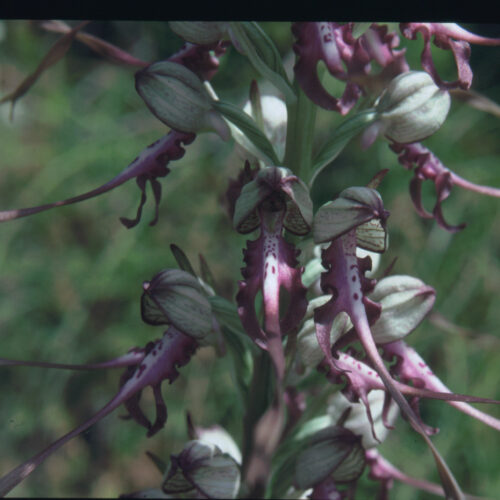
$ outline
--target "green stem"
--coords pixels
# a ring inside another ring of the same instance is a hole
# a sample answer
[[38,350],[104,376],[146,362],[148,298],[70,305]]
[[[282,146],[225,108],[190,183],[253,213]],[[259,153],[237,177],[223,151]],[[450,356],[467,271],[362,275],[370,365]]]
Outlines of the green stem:
[[310,173],[312,158],[312,146],[314,134],[314,128],[316,116],[316,108],[314,104],[302,91],[295,80],[294,85],[294,91],[298,97],[295,103],[287,103],[288,120],[285,156],[284,164],[305,182],[307,183]]
[[248,466],[248,462],[253,452],[254,427],[269,406],[269,390],[271,383],[273,372],[270,358],[267,352],[260,350],[254,357],[254,367],[252,380],[250,385],[245,414],[243,421],[243,454],[242,464],[243,476]]

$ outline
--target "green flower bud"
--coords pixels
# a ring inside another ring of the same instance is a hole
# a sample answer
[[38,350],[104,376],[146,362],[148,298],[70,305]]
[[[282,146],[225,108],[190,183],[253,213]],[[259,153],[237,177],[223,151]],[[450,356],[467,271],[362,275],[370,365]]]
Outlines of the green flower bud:
[[195,133],[209,131],[217,132],[226,141],[230,136],[230,131],[225,121],[213,107],[213,101],[198,76],[187,68],[180,64],[168,61],[161,61],[151,65],[136,74],[136,90],[154,115],[161,121],[175,130]]
[[393,275],[379,281],[370,295],[370,299],[381,304],[382,308],[381,316],[371,328],[374,339],[377,344],[389,343],[404,338],[420,324],[433,307],[435,299],[435,290],[418,279],[410,276],[400,275]]
[[[374,438],[372,428],[367,415],[367,411],[363,403],[360,401],[356,403],[350,401],[340,392],[335,393],[329,400],[327,412],[331,418],[332,424],[336,424],[349,407],[350,409],[347,419],[341,425],[350,430],[355,434],[361,436],[363,448],[367,449],[378,446],[387,437],[389,430],[384,424],[382,418],[385,392],[381,390],[373,390],[369,392],[367,397],[373,421],[373,429],[379,441]],[[392,399],[391,401],[387,417],[389,426],[394,423],[399,413],[397,404]]]
[[312,436],[304,446],[303,450],[297,457],[295,469],[295,481],[297,488],[302,490],[313,487],[330,476],[334,481],[343,482],[353,481],[359,477],[363,471],[365,464],[365,457],[364,450],[361,444],[361,439],[349,430],[342,427],[332,426],[321,430]]
[[448,92],[439,88],[428,73],[417,71],[410,71],[401,74],[392,80],[377,102],[375,107],[382,127],[382,132],[390,139],[399,143],[411,143],[420,141],[431,135],[439,129],[446,119],[450,106],[450,96]]
[[166,472],[162,487],[163,491],[168,494],[188,496],[194,498],[200,498],[200,495],[210,498],[232,499],[236,497],[240,484],[240,474],[238,466],[232,457],[223,453],[217,446],[197,440],[187,442],[182,452],[178,455],[172,455],[168,470]]
[[[262,130],[274,148],[279,159],[283,158],[285,150],[287,123],[287,109],[283,100],[278,97],[270,95],[265,95],[261,97],[258,95],[259,104],[262,114]],[[265,160],[263,155],[236,126],[233,131],[233,136],[240,146],[249,153],[261,160]],[[254,115],[253,108],[251,101],[247,101],[243,109],[245,113],[251,116],[258,123],[257,119],[258,117]]]
[[209,335],[212,331],[213,318],[210,304],[203,294],[202,289],[197,279],[187,272],[176,269],[168,269],[159,273],[149,282],[143,284],[144,292],[141,298],[141,313],[143,321],[151,325],[171,324],[180,331],[193,338],[202,345],[209,342]]
[[225,22],[189,21],[170,21],[169,26],[175,33],[185,40],[195,44],[204,45],[214,43],[222,39],[226,33],[229,24]]

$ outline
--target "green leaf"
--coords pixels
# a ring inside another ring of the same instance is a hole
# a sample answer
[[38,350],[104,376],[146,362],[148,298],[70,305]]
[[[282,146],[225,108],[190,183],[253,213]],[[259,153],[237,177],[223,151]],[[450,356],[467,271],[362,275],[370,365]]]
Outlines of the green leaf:
[[172,253],[180,268],[185,271],[190,273],[192,276],[197,277],[197,276],[186,255],[177,245],[171,243],[170,248]]
[[265,155],[270,161],[272,165],[279,165],[279,160],[273,147],[269,140],[259,128],[253,119],[249,115],[233,104],[221,100],[213,102],[213,107],[229,121],[235,125],[252,143],[255,147]]
[[200,266],[201,277],[204,283],[211,287],[217,293],[217,284],[214,275],[209,267],[207,262],[203,255],[200,252],[199,256]]
[[335,130],[331,137],[315,156],[312,169],[313,174],[309,184],[311,186],[321,170],[335,159],[345,147],[351,139],[362,131],[375,121],[377,115],[373,109],[369,109],[358,113],[345,121]]
[[287,101],[292,103],[296,101],[296,96],[288,80],[286,73],[282,64],[281,57],[274,43],[260,27],[256,22],[231,22],[230,27],[231,35],[235,43],[248,58],[254,67],[260,72],[263,77],[267,79],[283,93]]
[[148,457],[153,463],[160,473],[163,474],[165,473],[167,468],[167,464],[162,459],[152,452],[148,451],[145,452]]
[[255,345],[243,331],[236,306],[220,296],[213,296],[208,299],[212,307],[213,312],[217,320],[221,325],[221,330],[233,361],[234,369],[234,375],[242,396],[243,400],[245,400],[251,380],[253,369],[253,362],[252,353],[258,351]]

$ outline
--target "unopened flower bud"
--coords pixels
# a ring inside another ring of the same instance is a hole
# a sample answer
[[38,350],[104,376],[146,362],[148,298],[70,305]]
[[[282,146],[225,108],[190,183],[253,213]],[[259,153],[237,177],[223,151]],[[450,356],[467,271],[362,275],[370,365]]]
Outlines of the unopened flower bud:
[[226,141],[230,136],[230,131],[225,121],[213,107],[213,101],[198,76],[190,70],[180,64],[168,61],[161,61],[151,65],[136,74],[136,90],[154,115],[161,121],[170,127],[178,131],[195,133],[209,131],[217,132]]
[[[363,448],[368,449],[377,446],[387,437],[389,430],[384,424],[382,417],[383,411],[385,392],[381,390],[373,390],[369,392],[367,397],[373,422],[373,430],[368,417],[367,410],[361,401],[355,403],[350,401],[340,392],[335,393],[330,399],[328,403],[328,413],[332,420],[333,425],[339,421],[348,408],[351,408],[347,418],[341,425],[350,430],[356,435],[361,436]],[[399,413],[397,404],[392,400],[387,413],[387,424],[392,425],[396,419]],[[374,431],[378,441],[372,436]]]
[[370,295],[370,299],[381,304],[382,308],[381,316],[371,328],[374,339],[377,344],[389,343],[404,338],[418,326],[433,307],[435,299],[435,290],[418,279],[410,276],[400,275],[393,275],[379,281]]
[[365,455],[360,438],[350,431],[342,427],[332,426],[319,431],[311,437],[305,445],[305,449],[297,456],[295,471],[295,482],[298,489],[305,489],[313,487],[329,477],[338,482],[346,482],[353,481],[359,477],[363,471],[365,464]]
[[228,23],[224,22],[190,21],[170,21],[169,26],[175,33],[185,40],[195,44],[204,45],[214,43],[223,38],[227,30]]
[[[283,100],[278,97],[271,95],[265,95],[261,97],[259,96],[262,113],[262,124],[264,133],[273,146],[279,159],[283,158],[285,148],[287,125],[287,109]],[[233,135],[238,136],[234,139],[247,151],[258,158],[262,158],[262,154],[259,151],[246,137],[239,129],[235,128]],[[248,100],[244,107],[243,111],[255,119],[257,118],[252,111],[252,104]]]
[[216,445],[222,452],[231,456],[237,464],[241,465],[242,461],[242,455],[236,443],[230,434],[223,428],[215,424],[214,426],[205,428],[199,427],[195,428],[195,433],[197,438],[204,443],[211,445]]
[[[324,353],[317,340],[314,319],[314,310],[323,305],[331,299],[331,295],[323,295],[309,301],[303,325],[297,337],[297,351],[303,364],[314,369],[324,358]],[[344,334],[352,328],[352,323],[348,316],[345,312],[341,312],[335,318],[333,322],[330,334],[330,344],[332,345]]]
[[448,92],[439,88],[427,72],[410,71],[401,74],[394,78],[380,97],[375,108],[378,114],[384,135],[393,141],[400,143],[411,143],[420,141],[436,132],[445,121],[450,107],[450,96]]
[[168,269],[159,273],[149,282],[145,282],[143,286],[144,290],[141,300],[141,313],[143,321],[151,325],[171,324],[180,331],[196,340],[201,344],[210,343],[209,335],[212,331],[212,323],[213,317],[210,303],[203,294],[202,289],[197,279],[187,272],[176,269]]
[[200,494],[204,498],[235,498],[238,492],[240,484],[240,474],[238,466],[232,457],[223,453],[217,446],[197,440],[187,442],[182,452],[178,455],[173,455],[162,486],[163,491],[176,497],[181,494],[185,497],[200,498]]

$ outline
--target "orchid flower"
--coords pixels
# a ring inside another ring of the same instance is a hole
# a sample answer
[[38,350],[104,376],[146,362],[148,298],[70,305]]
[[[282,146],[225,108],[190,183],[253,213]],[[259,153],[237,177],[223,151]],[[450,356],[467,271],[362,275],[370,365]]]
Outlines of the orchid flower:
[[[360,36],[356,38],[353,31],[354,23],[341,24],[330,22],[302,22],[293,24],[292,31],[297,39],[294,48],[298,58],[294,68],[297,80],[308,97],[316,104],[326,109],[336,111],[344,115],[348,113],[367,89],[372,93],[378,94],[388,81],[400,73],[406,72],[409,68],[404,56],[405,50],[395,50],[399,43],[397,35],[387,32],[387,27],[373,24]],[[330,74],[340,80],[348,82],[341,98],[335,98],[326,91],[321,83],[317,73],[317,65],[319,61],[324,62]],[[371,61],[376,61],[383,69],[379,75],[371,75]]]
[[[470,47],[470,43],[491,46],[500,45],[500,38],[489,38],[480,36],[473,34],[453,23],[401,23],[400,28],[402,34],[407,38],[413,40],[417,39],[417,34],[421,32],[424,42],[424,48],[421,55],[422,66],[432,77],[438,86],[444,89],[450,89],[458,87],[466,90],[470,88],[472,81],[473,74],[469,64],[469,60],[471,51]],[[441,79],[434,65],[431,52],[431,37],[434,36],[434,44],[439,48],[452,51],[456,62],[458,73],[458,79],[453,82],[446,82]]]
[[[0,478],[0,496],[4,496],[29,475],[51,455],[67,442],[80,434],[123,404],[134,420],[148,429],[148,436],[152,436],[164,426],[167,418],[167,410],[161,392],[161,384],[163,380],[174,381],[178,375],[177,368],[186,364],[197,347],[196,341],[171,326],[165,333],[162,339],[149,343],[142,349],[134,348],[126,355],[104,363],[72,366],[65,364],[0,360],[0,365],[14,365],[45,366],[51,368],[74,369],[97,369],[129,366],[121,378],[121,387],[115,396],[100,410],[93,417],[66,434],[22,464]],[[138,405],[142,389],[151,385],[155,398],[157,415],[155,423],[151,424]]]
[[[398,160],[406,169],[410,170],[414,167],[414,176],[410,183],[410,194],[415,207],[419,215],[425,218],[434,218],[439,225],[448,231],[455,232],[464,228],[466,224],[450,225],[444,219],[441,204],[449,195],[453,186],[457,185],[468,190],[495,197],[500,197],[500,189],[488,186],[477,185],[462,178],[447,168],[443,164],[430,150],[419,143],[409,144],[400,144],[394,143],[389,147],[399,155]],[[421,200],[421,185],[424,180],[431,180],[436,186],[436,203],[431,214],[424,209]]]
[[[284,369],[284,357],[282,343],[282,336],[296,328],[306,311],[307,303],[305,296],[307,291],[300,281],[301,270],[297,268],[297,252],[292,244],[285,241],[282,234],[284,228],[295,234],[305,234],[309,232],[312,219],[312,206],[306,187],[299,179],[284,168],[274,167],[267,167],[259,172],[255,179],[244,186],[236,203],[233,223],[239,233],[248,233],[259,227],[261,232],[257,240],[247,242],[247,249],[244,253],[244,260],[247,265],[242,271],[245,281],[240,282],[237,298],[238,311],[242,324],[249,335],[260,348],[270,351],[279,379],[283,379]],[[264,327],[259,326],[255,305],[255,299],[258,291],[262,291],[264,315]],[[289,294],[290,300],[286,314],[280,318],[280,290],[282,286]]]
[[[146,201],[146,183],[150,181],[155,200],[155,216],[149,225],[155,225],[159,214],[158,210],[161,197],[161,185],[157,179],[166,176],[170,171],[167,166],[170,161],[178,160],[184,155],[185,151],[182,145],[188,145],[193,142],[196,136],[192,131],[184,132],[174,129],[166,135],[149,146],[127,167],[119,174],[101,186],[83,194],[59,201],[28,208],[0,211],[0,222],[6,221],[38,213],[56,207],[68,205],[89,199],[114,189],[134,177],[141,192],[141,199],[135,219],[121,218],[121,222],[128,228],[134,227],[140,220],[143,207]],[[218,44],[204,47],[187,43],[182,49],[168,59],[171,63],[177,64],[192,72],[199,78],[209,80],[216,72],[219,64],[218,57],[224,53],[225,49]],[[50,28],[66,31],[66,27],[57,24],[48,26]],[[63,36],[76,36],[77,28]],[[0,103],[7,99],[7,95]],[[149,65],[143,72],[148,70]]]
[[[102,369],[127,366],[120,380],[120,388],[117,394],[100,410],[90,419],[63,436],[26,462],[0,478],[0,495],[4,495],[35,470],[44,460],[68,441],[80,434],[123,404],[133,419],[148,430],[147,436],[151,437],[164,427],[167,419],[167,410],[161,390],[161,384],[165,379],[172,383],[179,375],[177,368],[185,365],[200,345],[214,345],[217,341],[213,334],[213,318],[210,304],[203,294],[202,288],[197,279],[187,272],[175,269],[168,269],[159,273],[150,281],[143,284],[144,291],[141,300],[141,315],[145,322],[152,325],[169,325],[162,339],[150,342],[142,349],[134,348],[126,355],[107,362],[81,365],[75,365],[39,362],[20,361],[0,359],[0,366],[26,366],[81,370],[86,369]],[[139,403],[142,390],[151,385],[156,403],[156,421],[152,424],[140,408]]]

